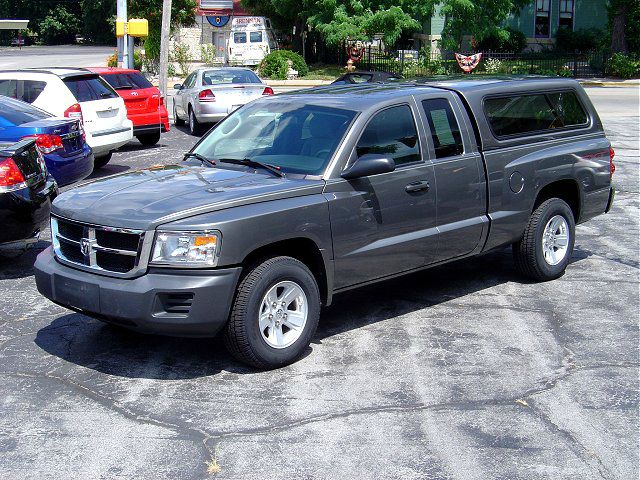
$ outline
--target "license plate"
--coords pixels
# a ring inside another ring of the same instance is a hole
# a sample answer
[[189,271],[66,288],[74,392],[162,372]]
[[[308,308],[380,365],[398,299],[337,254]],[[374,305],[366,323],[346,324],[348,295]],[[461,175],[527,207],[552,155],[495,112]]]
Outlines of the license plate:
[[100,312],[99,285],[79,281],[54,274],[54,295],[56,300],[61,303],[76,308],[96,312]]

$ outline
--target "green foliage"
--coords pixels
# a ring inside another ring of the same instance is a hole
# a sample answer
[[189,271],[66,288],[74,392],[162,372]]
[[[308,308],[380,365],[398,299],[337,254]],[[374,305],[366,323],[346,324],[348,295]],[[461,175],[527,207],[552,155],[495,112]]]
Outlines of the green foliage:
[[640,75],[640,62],[637,57],[620,53],[614,53],[609,60],[607,64],[607,71],[610,75],[621,78],[631,78]]
[[454,50],[460,50],[463,35],[470,34],[478,43],[492,36],[497,37],[504,41],[510,38],[507,29],[502,27],[504,21],[510,13],[516,12],[520,7],[530,4],[530,0],[441,0],[441,13],[445,18],[445,26],[443,32],[442,45],[445,49]]
[[81,30],[83,35],[88,42],[100,44],[113,44],[115,36],[115,27],[116,3],[112,0],[80,0],[81,10]]
[[54,44],[71,43],[75,41],[75,36],[79,31],[80,22],[77,17],[68,11],[62,6],[51,10],[40,24],[40,34],[42,41],[46,44],[50,45]]
[[287,60],[291,60],[293,69],[298,71],[298,76],[303,77],[308,74],[309,69],[304,59],[298,54],[289,50],[277,50],[264,57],[258,68],[258,72],[263,78],[278,79],[287,79],[288,65]]
[[593,28],[589,29],[581,29],[574,31],[566,27],[560,27],[557,32],[556,37],[556,50],[564,52],[573,52],[577,51],[586,53],[597,49],[597,48],[602,46],[602,39],[605,33],[601,30]]
[[520,31],[509,27],[502,29],[497,29],[493,31],[476,45],[476,50],[483,52],[489,51],[494,52],[511,52],[518,53],[525,49],[527,45],[526,36]]
[[[140,52],[136,49],[134,52],[134,69],[139,70],[143,70],[144,59]],[[117,52],[115,51],[111,56],[107,57],[106,64],[109,67],[118,67]]]
[[193,57],[189,49],[188,45],[179,43],[175,43],[173,51],[170,55],[170,61],[178,64],[179,70],[180,75],[185,77],[190,73],[191,63]]
[[201,45],[201,60],[205,65],[210,66],[216,65],[221,63],[218,57],[217,52],[215,45],[208,43],[210,44],[205,44]]
[[114,51],[114,52],[111,56],[107,57],[106,64],[107,67],[117,67],[117,51]]
[[490,58],[482,62],[486,73],[493,74],[498,74],[507,73],[507,68],[501,60],[493,58]]

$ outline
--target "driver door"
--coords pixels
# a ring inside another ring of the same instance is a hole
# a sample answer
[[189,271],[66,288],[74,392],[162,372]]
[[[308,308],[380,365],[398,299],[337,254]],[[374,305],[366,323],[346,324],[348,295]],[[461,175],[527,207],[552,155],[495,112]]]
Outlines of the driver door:
[[432,262],[436,254],[437,240],[434,169],[428,158],[424,133],[416,124],[415,104],[404,103],[386,108],[374,115],[364,129],[351,155],[350,164],[366,154],[384,155],[394,160],[396,167],[395,171],[351,180],[337,179],[329,180],[324,193],[329,202],[334,254],[334,288],[338,290],[420,267]]

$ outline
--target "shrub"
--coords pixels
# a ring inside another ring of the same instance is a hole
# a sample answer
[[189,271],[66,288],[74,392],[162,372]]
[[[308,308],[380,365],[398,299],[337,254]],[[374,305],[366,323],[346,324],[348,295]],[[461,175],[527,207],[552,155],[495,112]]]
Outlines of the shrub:
[[293,65],[292,68],[298,71],[298,76],[302,77],[308,74],[309,70],[307,64],[301,55],[289,50],[277,50],[264,57],[258,68],[258,72],[262,77],[274,79],[287,79],[288,65],[287,60],[291,60]]
[[170,61],[177,63],[180,71],[180,75],[184,76],[186,77],[190,72],[190,64],[193,59],[189,49],[188,45],[179,43],[175,43],[172,55],[170,55]]
[[506,68],[502,61],[496,58],[489,58],[484,62],[484,68],[487,73],[492,74],[506,73]]
[[[144,62],[144,58],[137,49],[134,53],[134,69],[138,70],[142,70]],[[117,50],[111,56],[107,57],[106,63],[108,67],[118,67]]]
[[205,44],[201,46],[201,61],[206,65],[212,66],[220,63],[220,60],[218,59],[216,47],[212,44]]
[[581,29],[574,31],[567,27],[560,27],[557,32],[556,37],[556,50],[566,52],[573,52],[577,51],[582,52],[589,52],[595,50],[600,46],[604,37],[604,33],[600,30],[594,28],[588,29]]
[[79,31],[79,22],[77,17],[67,11],[62,5],[51,10],[40,24],[40,35],[43,42],[49,45],[55,44],[70,43],[74,42],[75,36]]
[[626,55],[621,53],[614,53],[607,63],[607,73],[613,76],[623,78],[630,78],[640,74],[640,61],[639,61],[630,55]]
[[499,52],[511,52],[518,53],[525,49],[527,45],[526,36],[520,31],[508,27],[486,37],[477,43],[476,50],[480,52],[486,51]]

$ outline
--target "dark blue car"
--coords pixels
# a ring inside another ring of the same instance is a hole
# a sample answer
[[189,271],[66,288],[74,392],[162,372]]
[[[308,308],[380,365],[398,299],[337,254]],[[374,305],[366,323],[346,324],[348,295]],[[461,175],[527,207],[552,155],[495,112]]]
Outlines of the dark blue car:
[[91,149],[85,141],[81,126],[78,120],[65,118],[58,118],[27,103],[4,96],[0,96],[0,142],[15,142],[26,137],[35,138],[37,147],[43,155],[48,170],[60,186],[67,185],[87,177],[92,173],[94,165],[94,157]]

